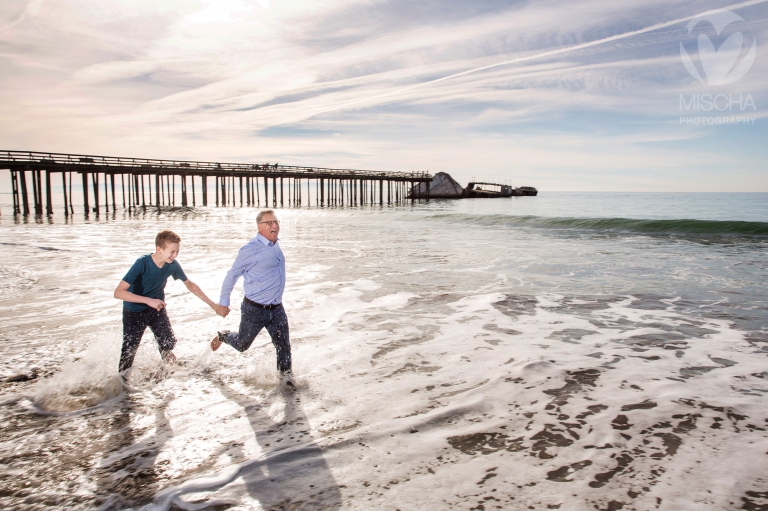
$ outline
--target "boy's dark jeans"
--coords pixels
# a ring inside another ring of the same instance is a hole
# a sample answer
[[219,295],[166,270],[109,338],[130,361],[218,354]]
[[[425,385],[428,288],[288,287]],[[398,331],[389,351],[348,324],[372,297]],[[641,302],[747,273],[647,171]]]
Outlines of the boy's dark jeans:
[[131,312],[123,310],[123,341],[119,367],[120,373],[132,366],[138,348],[143,335],[147,327],[153,332],[162,355],[174,348],[176,340],[165,308],[158,310],[150,308],[140,312]]
[[262,328],[266,327],[276,351],[277,359],[277,367],[280,372],[291,371],[291,348],[289,338],[289,331],[287,315],[281,304],[273,308],[267,309],[258,307],[248,300],[244,300],[241,309],[241,320],[238,333],[230,332],[221,340],[242,353],[249,348]]

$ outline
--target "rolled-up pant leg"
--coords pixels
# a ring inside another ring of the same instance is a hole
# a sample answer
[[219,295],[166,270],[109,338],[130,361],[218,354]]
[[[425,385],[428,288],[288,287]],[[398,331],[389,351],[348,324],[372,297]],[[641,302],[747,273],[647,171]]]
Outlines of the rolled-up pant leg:
[[277,369],[281,372],[290,371],[292,366],[288,320],[287,315],[282,305],[269,311],[271,313],[270,321],[266,324],[266,328],[270,336],[276,351],[277,363]]

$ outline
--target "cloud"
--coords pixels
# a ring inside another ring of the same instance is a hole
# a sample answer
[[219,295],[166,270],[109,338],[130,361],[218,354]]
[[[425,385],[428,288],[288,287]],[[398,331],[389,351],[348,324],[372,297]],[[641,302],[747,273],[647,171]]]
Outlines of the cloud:
[[[726,141],[737,136],[736,131],[685,128],[674,125],[679,116],[679,96],[701,93],[704,86],[688,73],[680,58],[680,41],[696,43],[697,32],[686,32],[686,21],[723,4],[705,0],[695,8],[681,0],[634,0],[608,4],[599,0],[508,3],[500,0],[407,2],[403,0],[329,0],[324,2],[233,0],[182,1],[116,0],[107,4],[93,0],[47,0],[31,24],[13,21],[28,4],[9,11],[8,23],[16,23],[0,41],[0,91],[6,100],[0,108],[0,135],[7,141],[45,150],[116,152],[158,150],[150,156],[199,157],[209,160],[268,158],[326,165],[378,167],[383,164],[459,171],[473,159],[462,152],[483,151],[483,167],[498,173],[509,164],[511,151],[531,169],[583,172],[580,162],[593,159],[595,169],[624,169],[628,173],[644,173],[638,161],[660,168],[676,165],[688,168],[706,161],[735,161]],[[768,99],[766,50],[758,41],[768,40],[766,4],[754,0],[740,4],[744,34],[751,30],[759,45],[752,70],[727,89],[729,93],[753,94],[759,109]],[[721,137],[720,152],[703,159],[697,141]],[[723,43],[712,30],[714,48]]]
[[[208,6],[202,10],[188,16],[184,19],[188,23],[196,24],[219,23],[229,23],[236,22],[239,18],[239,14],[250,12],[254,9],[254,4],[245,0],[207,0]],[[269,0],[261,0],[260,5],[267,4],[264,8],[269,6]]]
[[77,71],[72,77],[75,81],[94,84],[129,79],[148,74],[158,69],[157,62],[133,60],[135,61],[111,62],[97,64],[83,68]]
[[10,20],[0,26],[0,35],[17,25],[25,21],[38,15],[42,6],[42,0],[31,0],[26,5],[22,11]]

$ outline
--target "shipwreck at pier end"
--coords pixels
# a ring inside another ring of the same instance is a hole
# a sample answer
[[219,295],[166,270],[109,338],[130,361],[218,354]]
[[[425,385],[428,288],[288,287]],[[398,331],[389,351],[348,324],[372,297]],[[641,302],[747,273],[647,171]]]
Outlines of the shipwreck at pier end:
[[535,196],[539,193],[536,188],[528,186],[516,187],[502,184],[486,182],[470,182],[465,189],[446,172],[438,172],[429,183],[421,182],[412,187],[407,198],[414,199],[422,199],[426,198],[443,199],[482,198],[497,198],[519,196]]

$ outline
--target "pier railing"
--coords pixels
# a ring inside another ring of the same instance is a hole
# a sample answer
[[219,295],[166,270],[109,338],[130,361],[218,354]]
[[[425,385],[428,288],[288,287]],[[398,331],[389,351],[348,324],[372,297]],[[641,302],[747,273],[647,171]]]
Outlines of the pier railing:
[[27,170],[37,169],[61,172],[74,167],[81,172],[94,172],[93,167],[125,170],[162,172],[166,171],[195,173],[196,176],[206,172],[212,175],[224,173],[271,174],[277,173],[315,177],[322,175],[336,176],[365,177],[379,179],[431,180],[431,174],[422,171],[396,172],[283,165],[276,163],[236,163],[155,159],[41,152],[0,150],[0,168],[29,166]]

